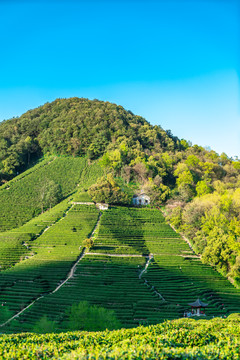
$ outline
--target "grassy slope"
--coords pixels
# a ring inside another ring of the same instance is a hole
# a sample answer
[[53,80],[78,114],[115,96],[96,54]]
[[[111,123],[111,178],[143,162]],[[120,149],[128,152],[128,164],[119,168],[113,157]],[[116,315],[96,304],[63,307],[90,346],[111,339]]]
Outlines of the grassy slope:
[[34,218],[22,226],[16,229],[2,233],[0,233],[0,263],[1,269],[7,268],[24,259],[25,256],[31,255],[31,242],[39,236],[45,229],[53,224],[62,217],[67,210],[70,206],[69,201],[69,197],[59,204],[35,218]]
[[239,358],[240,329],[240,321],[216,319],[209,321],[202,320],[198,321],[186,319],[181,319],[147,327],[140,327],[133,329],[113,331],[107,331],[95,333],[87,332],[72,332],[57,334],[38,335],[34,334],[4,335],[0,336],[0,358],[8,360],[17,358],[34,359],[70,359],[113,359],[117,360],[144,359],[197,359],[202,360],[206,359],[229,360],[234,360]]
[[41,213],[41,206],[39,192],[41,186],[41,182],[45,179],[51,180],[60,185],[63,198],[65,198],[77,190],[77,185],[87,187],[95,182],[98,177],[102,175],[102,171],[99,165],[96,162],[88,166],[86,158],[60,157],[51,157],[44,160],[24,173],[15,178],[7,184],[0,187],[0,232],[12,229],[21,226],[25,223]]
[[[39,181],[45,178],[51,179],[60,184],[64,198],[75,191],[72,198],[78,200],[78,192],[84,187],[85,189],[95,182],[98,177],[102,175],[102,170],[99,165],[95,163],[88,165],[85,158],[60,157],[56,158],[52,157],[43,160],[29,170],[15,178],[7,184],[0,187],[0,232],[0,250],[0,269],[4,269],[15,264],[29,254],[27,247],[28,243],[34,239],[47,227],[63,216],[64,211],[69,207],[68,201],[70,197],[51,209],[38,216],[34,216],[41,211],[39,201]],[[7,228],[12,230],[5,231]]]
[[1,291],[0,298],[0,302],[6,305],[15,314],[42,294],[47,293],[55,289],[60,282],[65,279],[72,265],[80,254],[82,241],[91,233],[98,217],[98,210],[94,207],[79,207],[75,205],[69,211],[65,217],[58,221],[40,236],[29,244],[30,248],[31,256],[15,265],[15,266],[0,273],[0,285]]

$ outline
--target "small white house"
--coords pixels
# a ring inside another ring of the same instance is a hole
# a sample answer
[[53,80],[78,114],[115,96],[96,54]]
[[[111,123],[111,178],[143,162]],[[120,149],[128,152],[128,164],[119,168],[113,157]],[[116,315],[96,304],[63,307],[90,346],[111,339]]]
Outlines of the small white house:
[[96,203],[96,207],[100,210],[107,210],[108,208],[108,204],[102,203]]
[[134,195],[132,200],[133,204],[133,205],[138,206],[146,205],[150,204],[150,197],[147,195],[143,193],[139,194]]

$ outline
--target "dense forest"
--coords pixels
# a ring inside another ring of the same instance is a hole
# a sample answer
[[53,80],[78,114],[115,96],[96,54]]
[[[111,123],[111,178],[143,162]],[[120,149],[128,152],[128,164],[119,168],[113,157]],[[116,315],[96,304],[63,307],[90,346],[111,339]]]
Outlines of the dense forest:
[[159,126],[152,126],[143,118],[112,103],[81,98],[59,99],[27,112],[20,117],[4,121],[0,125],[0,182],[5,183],[30,166],[41,157],[48,155],[70,155],[75,157],[86,156],[89,163],[98,160],[105,173],[88,191],[92,199],[111,203],[130,204],[132,193],[142,190],[150,195],[152,204],[156,206],[163,206],[168,220],[191,240],[195,251],[202,255],[203,261],[214,266],[236,285],[240,284],[240,161],[231,159],[225,153],[219,154],[173,136],[170,131],[165,131]]
[[59,99],[27,112],[20,117],[11,119],[0,123],[0,175],[2,181],[8,180],[31,164],[31,162],[47,154],[80,156],[87,155],[90,160],[100,158],[107,150],[110,158],[105,158],[105,162],[110,161],[110,167],[120,171],[123,166],[131,162],[137,164],[140,159],[154,152],[172,151],[177,148],[181,149],[181,144],[159,126],[152,126],[143,118],[123,109],[123,107],[113,104],[96,100],[92,101],[80,98],[72,98],[68,99]]

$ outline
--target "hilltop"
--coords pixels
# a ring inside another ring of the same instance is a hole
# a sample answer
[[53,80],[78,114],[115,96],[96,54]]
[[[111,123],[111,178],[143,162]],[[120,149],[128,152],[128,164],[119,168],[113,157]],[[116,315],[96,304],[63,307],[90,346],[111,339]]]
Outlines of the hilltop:
[[[154,149],[160,151],[173,149],[177,146],[175,141],[159,126],[151,126],[144,118],[135,115],[130,111],[126,111],[123,107],[107,102],[95,100],[91,101],[83,98],[71,98],[69,99],[58,99],[54,101],[27,112],[18,118],[14,118],[0,123],[0,175],[3,180],[7,180],[26,168],[32,162],[47,154],[81,156],[87,155],[89,159],[96,159],[102,156],[105,151],[116,148],[124,145],[133,151],[143,151]],[[131,156],[128,152],[127,157]]]

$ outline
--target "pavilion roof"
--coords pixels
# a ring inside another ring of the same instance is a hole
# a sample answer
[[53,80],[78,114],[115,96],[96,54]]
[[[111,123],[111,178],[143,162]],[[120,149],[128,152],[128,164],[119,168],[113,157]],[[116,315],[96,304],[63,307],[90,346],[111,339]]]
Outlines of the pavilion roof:
[[199,299],[198,298],[195,302],[187,304],[193,307],[206,307],[209,305],[203,302]]

